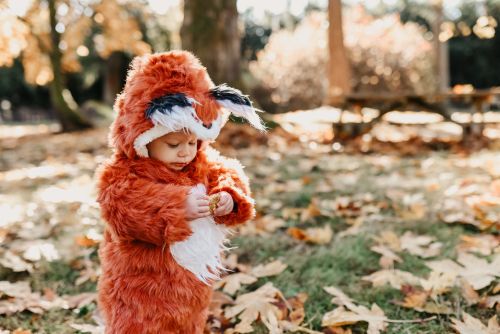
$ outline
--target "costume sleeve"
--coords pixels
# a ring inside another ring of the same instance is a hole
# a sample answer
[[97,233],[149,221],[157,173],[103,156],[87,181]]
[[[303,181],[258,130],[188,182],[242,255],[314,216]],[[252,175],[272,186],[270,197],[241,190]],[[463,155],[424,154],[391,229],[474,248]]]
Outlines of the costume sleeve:
[[113,236],[121,240],[138,240],[160,246],[187,238],[192,233],[185,219],[186,211],[185,200],[190,187],[156,183],[140,177],[125,170],[115,170],[111,167],[100,175],[98,190],[99,194],[98,198],[103,216],[107,222]]
[[248,178],[243,171],[243,167],[238,160],[226,158],[219,155],[218,152],[211,148],[206,149],[211,150],[210,154],[212,158],[208,160],[209,168],[209,180],[208,194],[211,195],[223,191],[227,192],[232,196],[234,203],[233,211],[227,215],[215,217],[216,222],[230,226],[234,225],[241,224],[251,219],[255,216],[254,201],[251,196]]

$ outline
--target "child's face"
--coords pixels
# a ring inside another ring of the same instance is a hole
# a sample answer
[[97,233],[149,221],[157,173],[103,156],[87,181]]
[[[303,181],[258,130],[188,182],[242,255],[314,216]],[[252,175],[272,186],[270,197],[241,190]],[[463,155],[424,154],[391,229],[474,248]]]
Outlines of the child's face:
[[152,141],[147,146],[150,157],[162,161],[169,168],[176,171],[179,171],[192,161],[196,155],[197,151],[197,137],[193,134],[180,131],[181,132],[175,132],[169,133]]

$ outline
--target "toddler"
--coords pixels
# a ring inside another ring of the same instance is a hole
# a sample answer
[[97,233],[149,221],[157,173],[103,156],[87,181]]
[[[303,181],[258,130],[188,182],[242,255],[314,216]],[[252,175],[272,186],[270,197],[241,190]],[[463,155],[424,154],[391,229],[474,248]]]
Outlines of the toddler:
[[215,140],[230,113],[245,118],[259,130],[265,130],[249,99],[239,91],[225,85],[215,86],[196,57],[185,51],[173,51],[134,58],[123,91],[117,98],[115,105],[117,115],[111,127],[110,141],[114,149],[113,157],[100,168],[98,179],[98,201],[107,224],[103,242],[99,251],[103,271],[98,286],[98,302],[106,323],[106,333],[121,334],[175,334],[196,334],[203,333],[212,291],[211,283],[217,279],[222,268],[220,257],[228,227],[243,223],[254,216],[254,203],[251,197],[247,179],[238,160],[224,158],[208,145]]

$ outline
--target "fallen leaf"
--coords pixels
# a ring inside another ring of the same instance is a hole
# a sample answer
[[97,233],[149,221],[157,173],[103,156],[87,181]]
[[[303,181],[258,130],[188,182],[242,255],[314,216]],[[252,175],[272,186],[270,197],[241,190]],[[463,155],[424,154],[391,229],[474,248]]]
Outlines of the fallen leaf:
[[292,227],[287,230],[287,233],[295,239],[312,243],[319,244],[326,244],[330,242],[333,236],[333,232],[330,226],[328,224],[321,228],[313,228],[301,229],[296,227]]
[[463,279],[461,279],[461,281],[459,285],[460,287],[461,293],[464,298],[469,306],[473,305],[478,303],[480,299],[479,295],[467,281]]
[[236,325],[235,330],[236,333],[247,333],[255,331],[253,330],[252,323],[258,319],[266,326],[270,333],[275,334],[282,333],[279,323],[280,312],[277,306],[274,305],[282,295],[280,291],[274,287],[272,283],[270,282],[255,291],[238,296],[235,301],[235,305],[225,309],[225,317],[229,319],[238,316],[240,322]]
[[437,272],[446,273],[464,278],[475,290],[479,290],[491,284],[495,277],[500,277],[500,254],[496,255],[492,262],[490,263],[486,260],[467,253],[460,253],[457,260],[462,266],[450,260],[429,261],[425,264]]
[[496,251],[497,248],[500,253],[500,236],[488,235],[478,235],[476,236],[464,235],[460,237],[460,242],[457,247],[458,252],[473,252],[481,254],[486,256],[490,255]]
[[392,287],[396,289],[400,289],[404,285],[416,285],[420,284],[420,279],[412,274],[408,272],[397,270],[385,269],[373,273],[362,278],[363,280],[371,282],[375,287],[382,286],[388,284]]
[[279,260],[275,260],[275,261],[269,263],[265,265],[259,265],[255,267],[251,270],[251,275],[252,275],[258,278],[265,277],[274,276],[278,275],[284,271],[287,267],[287,265],[283,263]]
[[248,285],[256,282],[258,280],[255,276],[243,273],[235,273],[226,276],[221,280],[214,284],[214,289],[218,289],[222,287],[224,292],[233,295],[240,289],[242,284]]
[[75,238],[75,242],[78,246],[85,247],[91,247],[95,246],[99,244],[99,241],[97,240],[92,239],[85,235],[81,235],[83,236],[76,236]]
[[98,334],[104,334],[105,329],[103,326],[99,326],[88,324],[70,324],[71,327],[83,333]]
[[487,327],[479,320],[473,317],[464,311],[462,316],[463,322],[455,318],[450,319],[453,323],[451,327],[459,334],[496,334],[500,333],[500,327],[495,315],[488,321],[488,325]]
[[12,269],[12,270],[16,272],[20,272],[24,271],[33,272],[33,265],[23,260],[22,258],[8,250],[4,253],[4,254],[2,258],[0,258],[0,264],[6,268]]
[[339,289],[335,287],[325,287],[324,290],[333,295],[332,303],[339,305],[339,307],[327,313],[323,316],[322,323],[322,327],[333,326],[337,326],[337,327],[362,321],[368,322],[368,334],[376,334],[386,329],[388,320],[383,311],[374,303],[370,309],[364,306],[355,305],[353,301]]
[[373,304],[371,310],[363,306],[357,306],[354,311],[350,311],[341,306],[325,314],[322,319],[322,327],[331,326],[336,326],[338,327],[356,323],[360,321],[368,322],[368,327],[367,334],[377,334],[385,330],[387,326],[386,322],[387,318],[382,310],[375,304]]
[[379,261],[380,266],[385,269],[393,268],[394,266],[394,262],[398,262],[400,263],[404,261],[389,248],[385,246],[381,245],[371,246],[370,250],[377,253],[382,255],[382,256]]
[[440,252],[443,243],[433,241],[436,238],[424,235],[414,235],[412,232],[408,231],[401,236],[400,240],[401,248],[407,251],[411,254],[419,256],[423,258],[427,258],[437,256]]
[[321,215],[322,213],[319,207],[319,202],[317,198],[313,198],[307,208],[301,212],[301,217],[300,219],[302,223],[303,223],[316,217]]

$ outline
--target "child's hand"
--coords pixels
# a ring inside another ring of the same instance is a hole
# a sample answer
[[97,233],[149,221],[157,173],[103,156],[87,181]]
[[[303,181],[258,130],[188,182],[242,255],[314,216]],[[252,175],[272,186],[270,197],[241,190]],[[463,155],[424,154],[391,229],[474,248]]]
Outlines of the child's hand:
[[186,201],[186,218],[189,220],[205,217],[210,215],[209,206],[209,197],[205,194],[195,191],[191,190],[188,194]]
[[221,216],[229,214],[233,210],[234,204],[232,197],[228,192],[222,191],[211,196],[219,196],[219,200],[216,205],[214,212],[213,211],[214,216]]

